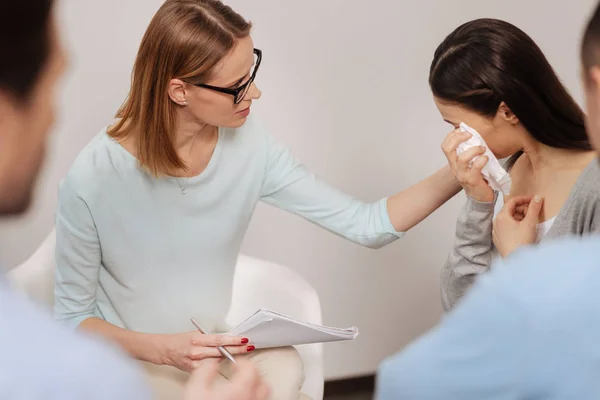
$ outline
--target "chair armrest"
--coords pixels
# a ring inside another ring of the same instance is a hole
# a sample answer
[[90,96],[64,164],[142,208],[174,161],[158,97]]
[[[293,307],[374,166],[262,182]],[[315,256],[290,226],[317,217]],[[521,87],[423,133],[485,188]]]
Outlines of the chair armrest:
[[56,235],[55,230],[52,230],[39,247],[25,262],[11,270],[7,274],[8,279],[15,288],[25,293],[34,301],[46,307],[52,309],[54,302],[54,291],[55,251]]
[[228,316],[228,323],[237,324],[260,308],[270,308],[295,318],[308,322],[318,324],[322,323],[320,303],[317,293],[301,276],[294,271],[284,266],[242,255],[238,259],[234,280],[233,291],[232,308]]
[[[322,324],[321,308],[319,298],[314,288],[296,272],[284,266],[242,255],[238,259],[234,280],[232,305],[226,321],[231,325],[235,326],[261,308],[271,309],[297,319],[314,324]],[[322,344],[296,346],[304,362],[306,378],[302,391],[314,399],[322,399],[324,379]]]

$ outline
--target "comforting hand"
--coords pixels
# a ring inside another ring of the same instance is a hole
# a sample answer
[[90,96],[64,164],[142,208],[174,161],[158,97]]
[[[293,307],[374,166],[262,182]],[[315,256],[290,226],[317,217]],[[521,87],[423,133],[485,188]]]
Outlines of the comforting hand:
[[543,200],[539,195],[534,197],[526,196],[512,198],[506,203],[496,218],[493,224],[493,241],[501,256],[506,257],[519,247],[526,245],[535,243],[537,233],[536,229],[540,212],[541,212]]
[[222,356],[216,347],[223,346],[233,355],[240,354],[244,354],[254,350],[254,346],[248,346],[249,339],[245,338],[222,335],[206,335],[196,331],[171,335],[163,335],[159,344],[161,357],[163,364],[173,366],[184,371],[191,372],[199,366],[201,360],[208,358],[221,358]]
[[212,360],[208,360],[201,363],[200,367],[193,372],[186,386],[184,400],[265,400],[269,398],[270,392],[269,388],[262,379],[258,370],[248,360],[239,360],[234,366],[234,373],[233,377],[226,381],[215,384],[215,380],[218,372],[218,363]]
[[[468,133],[457,129],[448,134],[442,145],[442,149],[448,160],[452,172],[467,194],[471,199],[481,202],[492,202],[494,199],[494,191],[485,180],[482,175],[481,171],[488,161],[488,157],[483,155],[486,149],[482,146],[471,148],[458,156],[456,151],[460,144],[472,136]],[[477,156],[481,156],[475,162],[470,166],[471,161]]]

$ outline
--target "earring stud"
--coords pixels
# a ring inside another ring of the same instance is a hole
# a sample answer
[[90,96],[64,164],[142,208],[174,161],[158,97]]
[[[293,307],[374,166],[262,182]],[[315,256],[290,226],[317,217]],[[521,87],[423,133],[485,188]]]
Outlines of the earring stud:
[[184,105],[188,105],[188,104],[187,100],[185,100],[181,103]]

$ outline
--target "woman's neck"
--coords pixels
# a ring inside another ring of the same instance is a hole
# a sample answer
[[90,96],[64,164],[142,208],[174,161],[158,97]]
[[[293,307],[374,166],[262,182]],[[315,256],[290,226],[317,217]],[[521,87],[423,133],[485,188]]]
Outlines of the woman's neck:
[[175,171],[176,175],[194,176],[202,172],[206,167],[211,158],[217,143],[218,129],[214,126],[205,124],[189,123],[183,123],[177,129],[175,133],[174,146],[179,157],[187,167],[187,171]]
[[186,124],[182,124],[176,129],[174,142],[173,144],[180,158],[184,160],[188,158],[194,147],[197,142],[210,142],[214,137],[216,130],[214,127],[206,124],[195,124],[190,123]]
[[[216,146],[218,135],[218,128],[205,124],[194,124],[188,123],[180,126],[175,133],[174,147],[179,157],[188,168],[184,170],[166,172],[168,175],[179,176],[193,176],[202,172],[210,160]],[[136,158],[138,157],[138,139],[139,131],[133,128],[128,135],[119,138],[118,141],[122,147]]]
[[541,195],[544,199],[543,206],[539,221],[545,221],[558,214],[569,197],[574,186],[583,172],[597,155],[592,151],[559,149],[548,146],[536,141],[532,138],[528,138],[522,148],[525,154],[518,159],[511,170],[512,185],[511,196],[526,196]]
[[530,167],[534,175],[552,173],[567,169],[583,169],[595,157],[595,153],[592,151],[565,149],[551,147],[541,143],[530,137],[523,146],[523,150],[529,161]]

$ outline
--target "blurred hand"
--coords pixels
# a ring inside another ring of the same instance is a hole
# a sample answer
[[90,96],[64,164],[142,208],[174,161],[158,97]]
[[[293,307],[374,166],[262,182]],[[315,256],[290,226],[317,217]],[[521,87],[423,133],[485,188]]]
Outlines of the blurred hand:
[[271,391],[261,377],[259,371],[247,360],[239,359],[233,367],[234,373],[231,379],[215,385],[215,379],[218,373],[218,362],[214,360],[209,360],[203,361],[199,367],[193,372],[186,386],[184,400],[268,400]]
[[[447,135],[442,145],[442,149],[445,154],[453,174],[457,180],[461,185],[469,197],[478,202],[492,202],[494,199],[494,191],[485,180],[481,172],[483,168],[488,162],[488,157],[483,155],[486,149],[482,146],[471,148],[458,156],[456,151],[460,144],[471,138],[471,134],[456,129]],[[471,166],[470,163],[476,156],[480,156]]]
[[493,241],[501,256],[506,257],[518,248],[526,245],[535,243],[537,232],[537,226],[543,202],[542,198],[538,196],[533,197],[529,196],[521,196],[512,198],[506,203],[496,218],[493,225]]

